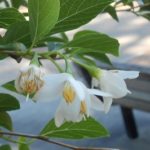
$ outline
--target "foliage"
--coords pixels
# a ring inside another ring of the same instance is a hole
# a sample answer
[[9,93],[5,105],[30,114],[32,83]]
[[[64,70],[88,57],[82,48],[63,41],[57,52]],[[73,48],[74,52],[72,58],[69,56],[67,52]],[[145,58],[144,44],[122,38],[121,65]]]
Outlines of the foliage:
[[[119,44],[118,40],[103,33],[89,30],[78,31],[74,36],[72,40],[68,38],[65,32],[79,28],[79,27],[88,23],[98,15],[103,13],[107,13],[118,22],[119,20],[116,9],[117,5],[121,4],[130,6],[132,12],[150,19],[150,15],[149,11],[150,7],[150,0],[144,0],[144,5],[139,7],[139,11],[134,11],[133,0],[121,0],[116,2],[115,0],[27,0],[12,0],[9,2],[6,0],[0,0],[0,3],[4,3],[5,7],[0,9],[0,27],[6,30],[5,36],[0,36],[0,59],[2,60],[8,57],[13,57],[19,64],[22,58],[28,58],[33,64],[38,61],[38,65],[41,64],[40,59],[46,59],[52,62],[60,72],[72,73],[70,66],[70,60],[88,71],[90,75],[95,77],[96,75],[97,61],[99,61],[111,65],[111,62],[107,54],[119,56]],[[56,127],[54,120],[50,120],[40,133],[38,139],[57,138],[72,139],[95,138],[108,136],[109,134],[103,125],[92,118],[85,115],[85,119],[78,123],[68,122],[64,123],[60,128]],[[26,150],[30,149],[28,139],[21,137],[16,141],[11,137],[6,137],[2,133],[3,129],[13,131],[13,124],[10,116],[7,111],[12,111],[20,109],[20,102],[14,97],[8,94],[0,93],[0,128],[0,132],[1,138],[18,144],[18,150]],[[18,94],[13,81],[3,85],[2,87]],[[56,58],[64,60],[66,65],[65,71],[58,65]],[[49,51],[43,52],[36,52],[36,47],[47,47]],[[20,84],[20,94],[29,96],[34,96],[35,93],[30,94],[25,91],[22,92],[23,89]],[[1,145],[0,150],[11,150],[10,145]],[[25,14],[18,9],[23,6],[28,10]]]

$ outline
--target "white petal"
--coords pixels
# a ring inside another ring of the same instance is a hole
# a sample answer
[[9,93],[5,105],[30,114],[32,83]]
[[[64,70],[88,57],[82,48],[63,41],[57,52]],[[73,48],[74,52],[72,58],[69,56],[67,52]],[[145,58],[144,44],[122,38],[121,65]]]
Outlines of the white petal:
[[16,90],[20,93],[23,93],[23,90],[20,88],[19,83],[19,79],[20,81],[19,77],[20,76],[18,76],[15,81],[15,86]]
[[99,81],[97,79],[93,78],[92,79],[92,88],[100,86],[99,85]]
[[64,123],[63,108],[62,107],[58,107],[58,108],[55,115],[55,124],[58,128],[59,127]]
[[10,58],[8,58],[1,60],[0,61],[0,69],[1,67],[0,72],[0,85],[2,85],[8,82],[15,80],[17,76],[18,72],[20,69],[22,67],[28,64],[29,64],[28,60],[23,59],[21,62],[21,63],[18,64],[15,60],[9,57]]
[[74,89],[77,95],[77,97],[79,100],[83,100],[85,98],[85,94],[84,87],[83,87],[81,82],[76,80],[73,78],[69,78],[68,81],[70,82]]
[[35,95],[33,99],[37,101],[39,100],[42,101],[49,101],[53,100],[59,96],[61,95],[64,84],[64,83],[70,76],[70,75],[63,73],[61,74],[54,74],[48,75],[44,77],[44,85]]
[[67,121],[78,122],[79,120],[80,105],[80,101],[78,100],[76,100],[71,104],[66,103],[64,99],[62,99],[58,107],[57,113],[59,111],[61,111],[61,114],[65,121]]
[[104,104],[100,99],[95,96],[91,96],[91,108],[92,108],[99,111],[104,111]]
[[112,98],[105,97],[103,98],[104,102],[104,109],[105,113],[108,113],[112,104],[112,100],[113,102]]
[[91,97],[88,92],[87,92],[85,100],[86,108],[86,114],[88,118],[90,115],[91,101]]
[[139,76],[139,72],[137,71],[125,71],[117,70],[116,73],[124,79],[134,79],[138,77]]
[[125,82],[120,76],[116,74],[111,72],[112,71],[105,71],[104,70],[103,75],[100,79],[100,82],[101,90],[109,93],[113,95],[113,98],[120,98],[124,96],[128,93],[128,90]]
[[102,96],[107,97],[112,97],[112,95],[110,93],[104,92],[100,90],[94,89],[88,89],[88,93],[92,95]]

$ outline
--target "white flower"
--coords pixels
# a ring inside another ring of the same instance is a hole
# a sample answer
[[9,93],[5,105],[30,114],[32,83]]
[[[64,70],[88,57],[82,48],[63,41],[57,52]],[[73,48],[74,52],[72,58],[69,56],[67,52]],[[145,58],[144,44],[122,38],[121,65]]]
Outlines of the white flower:
[[127,88],[127,86],[124,80],[127,79],[133,79],[138,77],[139,76],[139,72],[137,71],[128,71],[112,70],[108,70],[110,71],[104,70],[100,70],[99,79],[93,78],[92,82],[92,86],[94,87],[98,87],[103,91],[110,93],[113,96],[111,97],[105,97],[103,98],[105,107],[105,112],[107,113],[110,109],[111,103],[112,105],[112,98],[118,98],[119,98],[123,97],[129,93],[131,93]]
[[55,118],[55,123],[58,128],[60,126],[66,121],[78,122],[87,117],[89,117],[90,113],[90,108],[92,107],[98,110],[104,111],[104,106],[102,102],[93,95],[97,95],[106,97],[110,97],[111,95],[107,93],[103,92],[99,90],[91,89],[86,88],[84,84],[82,82],[75,80],[70,74],[64,73],[60,73],[62,74],[55,74],[47,76],[44,77],[45,83],[43,87],[40,90],[35,96],[34,98],[36,101],[40,100],[47,101],[51,100],[56,99],[57,95],[59,97],[61,102],[60,103],[56,111]]
[[20,71],[19,75],[18,76],[15,81],[15,85],[16,89],[19,93],[22,93],[27,94],[28,97],[30,94],[34,94],[39,91],[40,88],[44,85],[44,81],[43,79],[44,73],[42,69],[34,65],[29,65],[29,66],[21,68]]

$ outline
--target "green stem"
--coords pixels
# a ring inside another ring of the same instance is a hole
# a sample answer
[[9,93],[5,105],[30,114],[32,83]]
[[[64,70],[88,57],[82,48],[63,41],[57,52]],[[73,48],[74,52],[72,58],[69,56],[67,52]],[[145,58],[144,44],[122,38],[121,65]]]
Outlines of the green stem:
[[73,58],[71,58],[72,61],[77,64],[86,69],[86,65],[85,65],[82,63],[81,63],[75,59]]
[[6,0],[4,0],[4,2],[6,6],[6,7],[10,7],[9,2]]
[[49,60],[53,63],[60,73],[64,72],[63,71],[61,67],[60,67],[56,61],[49,56],[45,56],[45,58]]
[[60,53],[58,53],[59,56],[65,60],[65,72],[70,73],[68,72],[69,68],[69,65],[68,60],[66,56]]
[[3,137],[5,136],[1,137],[3,140],[13,143],[18,144],[27,144],[27,145],[31,143],[21,142],[17,140],[14,140],[8,137]]

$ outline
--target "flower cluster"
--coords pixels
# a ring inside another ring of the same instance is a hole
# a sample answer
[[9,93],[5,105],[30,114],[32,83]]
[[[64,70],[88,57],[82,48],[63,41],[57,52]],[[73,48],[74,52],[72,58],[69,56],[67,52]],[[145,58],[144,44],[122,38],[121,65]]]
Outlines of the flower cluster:
[[[86,87],[83,83],[75,79],[72,75],[67,73],[51,74],[44,74],[41,68],[34,65],[30,65],[27,67],[21,69],[20,73],[15,82],[15,85],[18,92],[27,94],[28,95],[34,95],[33,98],[34,101],[50,101],[55,99],[59,96],[60,103],[56,111],[55,116],[55,123],[57,127],[61,126],[65,121],[79,122],[80,121],[91,115],[91,109],[94,109],[105,112],[108,112],[112,103],[112,98],[119,98],[124,96],[128,93],[130,93],[125,83],[124,79],[132,79],[138,77],[139,72],[133,71],[118,71],[116,70],[112,71],[100,70],[98,73],[98,78],[93,78],[92,82],[92,86],[100,89],[93,89],[95,88],[90,89]],[[95,96],[99,96],[103,97],[103,101],[102,101]]]

